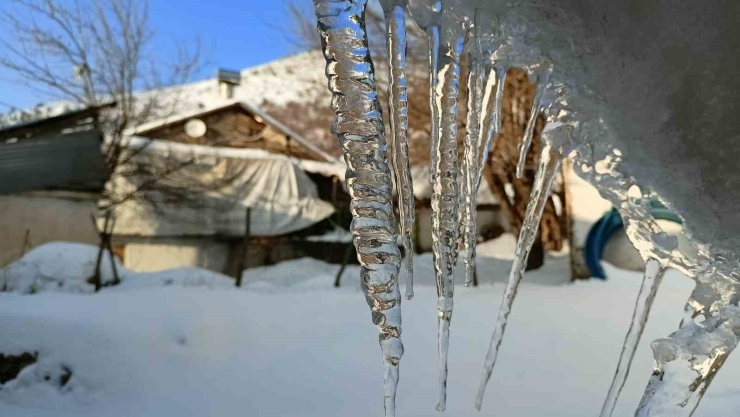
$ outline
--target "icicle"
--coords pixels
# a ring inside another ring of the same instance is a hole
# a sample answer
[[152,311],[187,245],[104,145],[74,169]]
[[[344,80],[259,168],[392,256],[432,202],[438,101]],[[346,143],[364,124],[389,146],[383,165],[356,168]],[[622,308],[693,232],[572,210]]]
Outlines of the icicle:
[[391,160],[395,177],[399,204],[400,232],[405,254],[406,284],[406,299],[412,299],[414,294],[413,287],[413,259],[414,249],[412,239],[412,234],[415,217],[413,186],[409,161],[408,124],[408,104],[407,83],[405,70],[406,60],[406,34],[404,8],[402,0],[383,0],[382,4],[385,14],[387,34],[389,63],[389,106],[392,152]]
[[562,159],[568,152],[573,128],[568,125],[555,125],[545,130],[542,137],[543,146],[538,167],[526,212],[524,221],[517,244],[515,255],[507,286],[504,292],[494,331],[486,357],[481,381],[476,398],[476,409],[480,411],[486,386],[491,375],[518,289],[520,283],[522,279],[528,256],[535,239],[545,205],[549,196],[552,185]]
[[438,134],[439,140],[432,150],[436,162],[431,205],[432,211],[432,225],[433,255],[438,297],[439,380],[440,386],[438,410],[443,411],[446,407],[447,351],[449,328],[453,305],[454,281],[454,267],[457,261],[459,224],[458,209],[459,204],[457,146],[457,122],[460,64],[460,56],[463,44],[462,33],[455,33],[450,29],[442,32],[440,42],[445,52],[439,56],[433,106],[433,114],[437,117],[436,124],[439,128]]
[[363,19],[367,0],[313,0],[324,55],[327,61],[326,70],[329,88],[333,95],[332,106],[337,116],[331,130],[338,136],[347,167],[347,186],[352,199],[351,210],[353,217],[351,228],[361,267],[361,281],[367,301],[371,308],[373,322],[378,328],[384,363],[384,401],[386,416],[395,416],[395,397],[399,374],[399,362],[403,353],[401,338],[401,299],[398,284],[400,253],[396,244],[396,236],[392,206],[391,174],[386,162],[386,148],[382,119],[368,47],[368,41]]
[[630,326],[625,339],[615,375],[601,411],[600,417],[611,417],[619,396],[628,376],[631,364],[639,342],[648,319],[649,313],[666,269],[658,260],[650,258],[647,262],[641,288],[637,298]]
[[477,32],[477,23],[478,13],[474,17],[474,26],[473,36],[469,42],[473,43],[474,47],[468,54],[470,65],[470,70],[467,83],[467,132],[464,144],[464,158],[461,171],[463,176],[462,200],[464,204],[464,211],[462,215],[462,225],[461,229],[463,245],[465,252],[465,264],[466,268],[465,285],[469,287],[474,279],[477,231],[476,219],[477,209],[478,171],[481,124],[481,120],[484,73],[481,63],[482,53],[479,36]]
[[[503,98],[506,79],[506,74],[508,70],[506,67],[497,67],[491,72],[495,72],[495,76],[489,75],[484,101],[483,116],[481,120],[482,125],[480,133],[485,135],[482,142],[484,146],[481,157],[481,161],[477,178],[478,186],[479,187],[488,158],[491,151],[494,147],[494,141],[501,128]],[[493,82],[496,83],[495,95],[491,95],[493,88]],[[484,122],[488,128],[483,127]]]
[[431,128],[430,129],[430,176],[429,181],[433,186],[437,172],[437,168],[439,156],[435,151],[439,146],[440,136],[439,113],[436,105],[437,97],[436,88],[438,84],[439,51],[440,45],[440,26],[433,24],[426,28],[429,46],[430,93],[429,91]]
[[519,157],[516,174],[517,178],[523,178],[524,170],[526,163],[526,156],[531,144],[537,119],[542,109],[542,98],[548,86],[550,76],[552,72],[551,67],[545,67],[538,76],[538,82],[536,88],[536,92],[533,101],[524,135],[520,143],[519,150]]
[[658,340],[651,344],[655,359],[655,368],[636,413],[636,417],[688,417],[692,415],[712,381],[740,339],[740,308],[737,303],[740,298],[740,285],[737,279],[739,270],[737,265],[718,265],[714,259],[711,265],[697,277],[697,285],[686,305],[686,315],[678,330],[667,338]]
[[[692,258],[680,251],[676,238],[665,233],[650,215],[650,205],[647,199],[630,197],[630,190],[636,185],[634,179],[622,172],[622,153],[603,142],[592,141],[579,148],[574,157],[576,172],[596,186],[602,196],[618,208],[624,223],[627,236],[643,258],[656,260],[665,267],[676,269],[697,280],[698,284],[686,306],[687,315],[678,331],[666,338],[652,343],[655,360],[655,368],[636,415],[640,417],[688,417],[693,413],[711,381],[735,346],[740,335],[740,309],[736,306],[740,295],[740,285],[737,280],[739,267],[735,264],[726,265],[714,259]],[[609,401],[616,401],[613,391],[619,387],[617,374],[605,406],[606,410]],[[619,367],[625,372],[624,356],[630,352],[626,345]],[[699,317],[706,317],[703,323],[698,322]],[[646,296],[643,289],[640,299]]]

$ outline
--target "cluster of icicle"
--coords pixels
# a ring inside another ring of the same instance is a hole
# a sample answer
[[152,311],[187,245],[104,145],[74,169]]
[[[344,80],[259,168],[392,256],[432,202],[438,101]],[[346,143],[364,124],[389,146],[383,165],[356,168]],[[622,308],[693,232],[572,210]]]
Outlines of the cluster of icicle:
[[[391,155],[387,154],[384,129],[364,19],[367,0],[314,0],[336,120],[332,127],[347,163],[347,184],[352,200],[352,231],[361,267],[361,280],[380,338],[385,370],[385,415],[393,416],[402,353],[399,275],[401,258],[396,239],[390,160],[398,194],[401,243],[406,251],[406,298],[413,297],[412,245],[411,236],[414,221],[413,192],[409,164],[407,95],[405,69],[407,11],[429,38],[431,134],[432,229],[434,269],[437,281],[439,394],[438,411],[446,408],[447,357],[454,290],[454,271],[460,246],[465,250],[466,286],[471,283],[475,265],[476,196],[485,163],[501,124],[500,118],[506,71],[512,67],[523,67],[537,87],[520,151],[517,175],[521,176],[539,114],[548,121],[541,136],[542,150],[516,253],[485,361],[475,407],[480,409],[523,274],[554,179],[564,158],[571,156],[576,172],[595,186],[620,212],[630,239],[646,262],[646,271],[614,379],[600,416],[610,416],[623,385],[663,274],[672,267],[695,279],[697,286],[686,306],[686,315],[677,333],[653,343],[656,368],[637,412],[639,416],[690,416],[719,368],[736,345],[740,334],[740,278],[733,275],[738,261],[710,254],[707,248],[698,246],[691,257],[680,251],[675,238],[664,233],[650,215],[647,194],[621,166],[621,152],[610,146],[609,133],[600,120],[570,107],[575,88],[554,83],[554,65],[540,53],[517,42],[517,29],[486,31],[479,25],[477,13],[467,16],[439,1],[424,7],[410,7],[405,0],[381,0],[386,19],[389,66],[389,99]],[[460,65],[463,56],[469,62],[467,119],[462,162],[458,161],[457,130]]]

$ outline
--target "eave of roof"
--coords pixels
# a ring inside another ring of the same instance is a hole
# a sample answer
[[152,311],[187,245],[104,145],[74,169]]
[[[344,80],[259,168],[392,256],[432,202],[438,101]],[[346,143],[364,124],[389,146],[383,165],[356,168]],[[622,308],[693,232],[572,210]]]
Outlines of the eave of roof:
[[44,125],[50,125],[61,122],[68,119],[74,119],[96,115],[99,111],[103,109],[115,107],[117,103],[114,101],[95,106],[87,107],[66,112],[53,116],[16,124],[0,129],[0,137],[9,137],[19,132],[35,128]]
[[127,130],[125,134],[129,136],[145,136],[153,130],[168,126],[189,119],[197,117],[202,117],[220,111],[235,107],[240,107],[247,112],[260,118],[266,124],[299,143],[322,159],[328,162],[336,162],[337,159],[328,154],[306,139],[299,135],[294,131],[278,121],[267,113],[256,107],[241,101],[234,100],[230,100],[218,105],[192,112],[179,114],[162,119],[149,122]]

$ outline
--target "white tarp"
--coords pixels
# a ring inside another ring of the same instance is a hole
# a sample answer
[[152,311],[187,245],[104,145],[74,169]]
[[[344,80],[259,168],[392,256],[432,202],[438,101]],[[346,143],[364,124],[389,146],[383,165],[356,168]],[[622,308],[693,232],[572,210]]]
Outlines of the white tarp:
[[[274,236],[301,230],[331,216],[335,208],[329,203],[319,199],[315,184],[299,166],[288,158],[232,158],[188,152],[183,154],[182,149],[177,149],[177,160],[183,160],[197,154],[196,162],[183,168],[144,190],[140,197],[125,202],[116,209],[115,234],[145,236],[169,236],[216,235],[243,236],[246,228],[246,208],[251,207],[251,234],[257,236]],[[133,182],[119,178],[115,183],[115,190],[121,196],[136,188]],[[173,149],[169,149],[170,156],[155,146],[145,152],[150,155],[156,154],[163,159],[171,158]]]

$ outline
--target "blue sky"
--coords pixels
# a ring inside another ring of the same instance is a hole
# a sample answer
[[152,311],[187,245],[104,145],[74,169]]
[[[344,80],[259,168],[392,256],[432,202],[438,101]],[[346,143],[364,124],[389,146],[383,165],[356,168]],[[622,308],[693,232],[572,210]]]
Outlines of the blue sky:
[[[286,14],[283,0],[150,0],[150,22],[156,33],[152,50],[166,60],[172,57],[171,47],[176,41],[189,40],[199,36],[208,59],[208,65],[199,78],[211,76],[220,67],[232,69],[240,69],[271,61],[299,51],[298,47],[292,44],[287,35],[282,34],[280,28],[290,24],[290,17]],[[0,114],[8,111],[8,104],[21,108],[33,106],[48,99],[14,83],[11,75],[0,69]],[[296,0],[305,3],[310,12],[310,0]]]

